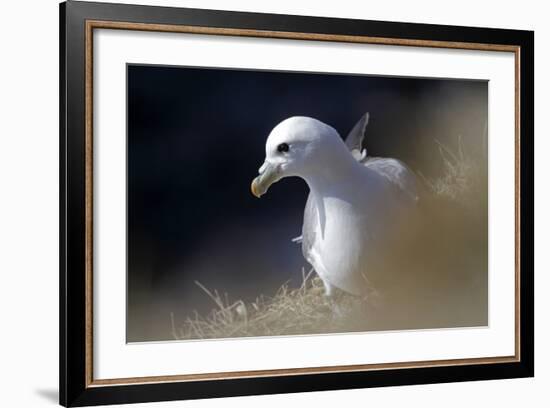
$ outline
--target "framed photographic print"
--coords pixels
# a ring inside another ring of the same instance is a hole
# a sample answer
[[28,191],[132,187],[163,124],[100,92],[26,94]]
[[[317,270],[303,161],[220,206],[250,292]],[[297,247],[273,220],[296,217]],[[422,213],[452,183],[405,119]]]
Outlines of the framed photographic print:
[[75,406],[521,377],[534,375],[533,280],[533,48],[534,32],[67,1],[60,6],[60,214],[60,403]]

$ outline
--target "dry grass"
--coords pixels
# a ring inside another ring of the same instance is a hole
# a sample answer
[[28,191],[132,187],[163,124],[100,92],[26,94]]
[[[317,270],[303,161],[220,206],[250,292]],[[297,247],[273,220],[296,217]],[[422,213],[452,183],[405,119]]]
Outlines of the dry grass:
[[[468,207],[477,202],[479,197],[486,193],[486,179],[483,175],[479,160],[475,160],[465,153],[462,137],[458,135],[457,142],[457,148],[453,149],[438,140],[434,140],[438,147],[443,166],[441,176],[434,178],[428,178],[420,174],[428,190],[434,197],[454,202]],[[484,141],[484,147],[487,136],[485,132]]]
[[[227,294],[221,294],[216,291],[211,291],[198,282],[195,282],[215,304],[215,308],[206,316],[202,316],[196,312],[191,316],[186,318],[181,326],[177,327],[172,314],[172,335],[176,340],[241,337],[308,334],[338,332],[346,329],[345,320],[336,315],[334,306],[329,298],[324,295],[324,287],[322,282],[311,269],[307,274],[302,270],[303,280],[300,287],[293,289],[286,283],[280,287],[273,297],[259,296],[255,301],[248,303],[241,300],[230,301]],[[350,310],[363,300],[349,296],[343,295],[338,301],[339,313],[347,314],[346,310]]]
[[465,156],[462,144],[462,140],[459,136],[458,141],[458,148],[455,153],[446,145],[436,140],[443,163],[444,169],[442,177],[430,180],[426,178],[426,183],[434,194],[447,197],[451,199],[457,199],[463,196],[465,192],[470,191],[472,180],[471,174],[474,168],[473,163]]

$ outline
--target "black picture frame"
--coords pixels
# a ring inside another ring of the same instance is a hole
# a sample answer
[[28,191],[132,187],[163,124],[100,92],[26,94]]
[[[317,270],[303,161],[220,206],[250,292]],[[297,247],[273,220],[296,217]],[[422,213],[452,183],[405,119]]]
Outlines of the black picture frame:
[[[527,31],[312,17],[129,5],[69,1],[60,4],[60,219],[60,405],[79,406],[282,393],[495,379],[530,377],[534,375],[534,32]],[[87,365],[88,330],[86,318],[90,300],[86,279],[87,224],[86,217],[86,151],[86,23],[91,20],[100,21],[190,26],[292,33],[310,33],[332,36],[364,36],[376,38],[483,44],[517,47],[521,69],[519,73],[518,126],[522,141],[516,158],[520,176],[517,193],[521,201],[518,226],[520,254],[516,262],[521,272],[518,277],[519,299],[518,350],[520,358],[515,361],[486,364],[469,363],[457,365],[419,366],[411,368],[387,368],[383,370],[353,371],[253,377],[127,384],[108,384],[94,385],[90,380]]]

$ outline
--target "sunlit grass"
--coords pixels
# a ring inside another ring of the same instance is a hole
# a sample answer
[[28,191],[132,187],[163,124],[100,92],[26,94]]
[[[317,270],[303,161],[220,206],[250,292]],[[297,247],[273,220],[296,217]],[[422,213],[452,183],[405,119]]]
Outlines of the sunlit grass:
[[[461,205],[467,208],[479,203],[479,198],[487,195],[487,179],[478,159],[474,159],[472,155],[465,152],[462,136],[458,136],[456,150],[438,140],[434,140],[438,148],[440,158],[442,162],[442,168],[441,175],[437,177],[428,178],[421,174],[420,175],[429,193],[433,194],[432,198],[448,200]],[[483,143],[483,153],[486,153],[485,149],[487,136],[487,132],[485,132]]]
[[341,314],[361,303],[361,299],[343,294],[338,300],[338,312],[336,312],[331,300],[324,294],[324,287],[321,279],[314,274],[313,269],[306,274],[303,269],[303,279],[300,288],[291,288],[288,283],[283,284],[272,297],[261,295],[252,302],[245,302],[241,300],[231,301],[227,294],[220,294],[216,290],[211,291],[198,282],[197,286],[212,300],[214,307],[207,316],[202,316],[196,312],[192,316],[188,316],[180,327],[177,327],[172,315],[172,336],[177,340],[258,336],[292,335],[335,332],[345,330],[346,319],[339,318]]

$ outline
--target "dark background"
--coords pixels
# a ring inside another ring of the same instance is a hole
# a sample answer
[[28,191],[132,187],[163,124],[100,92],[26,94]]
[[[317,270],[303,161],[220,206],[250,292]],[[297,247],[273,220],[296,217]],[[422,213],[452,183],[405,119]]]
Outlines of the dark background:
[[311,116],[331,125],[344,137],[366,110],[371,114],[365,145],[370,155],[395,157],[404,161],[414,170],[432,178],[441,171],[442,162],[434,139],[456,148],[458,136],[462,137],[467,155],[485,161],[483,144],[487,118],[487,81],[398,78],[349,75],[128,65],[128,341],[161,340],[171,339],[170,312],[179,321],[196,310],[204,314],[212,307],[211,300],[194,284],[196,279],[209,288],[228,293],[231,299],[253,299],[261,294],[270,295],[286,281],[295,286],[301,283],[302,267],[307,267],[299,246],[289,241],[301,233],[302,214],[308,191],[305,183],[297,178],[276,183],[260,201],[250,194],[250,184],[265,156],[265,141],[271,129],[282,120],[295,115]]

